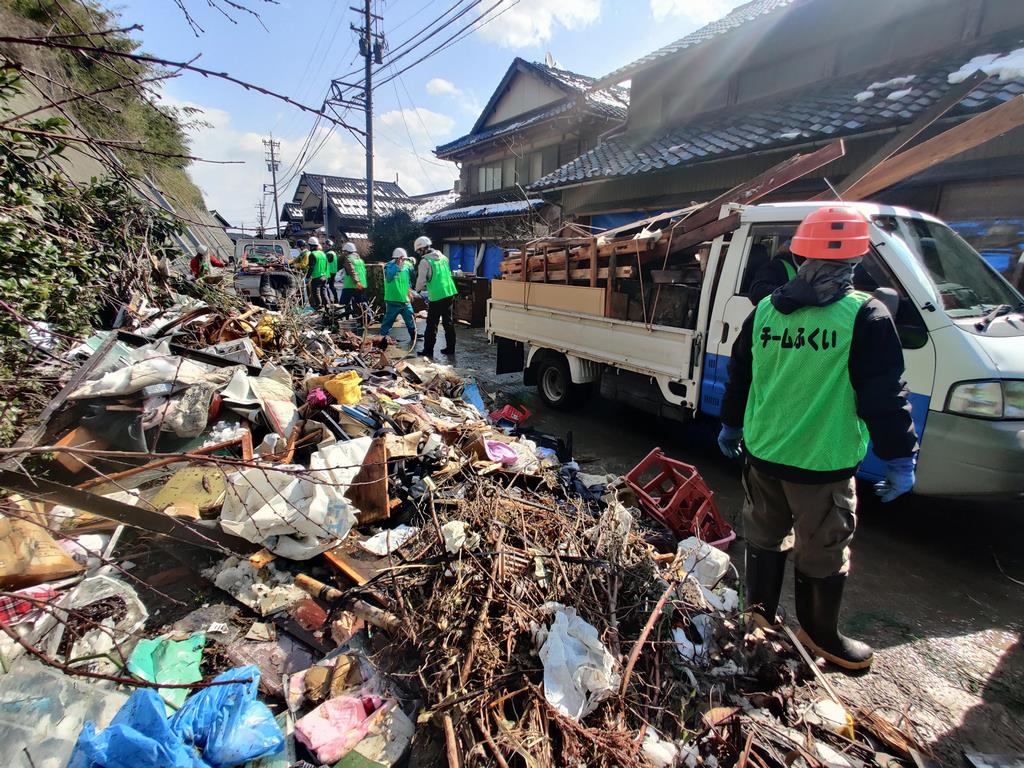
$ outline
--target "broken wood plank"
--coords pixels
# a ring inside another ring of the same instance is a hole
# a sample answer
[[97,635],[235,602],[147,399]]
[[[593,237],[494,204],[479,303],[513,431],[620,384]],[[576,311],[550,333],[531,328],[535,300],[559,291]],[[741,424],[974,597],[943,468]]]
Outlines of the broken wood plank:
[[862,200],[940,163],[1000,136],[1024,124],[1024,96],[1017,96],[893,157],[873,170],[849,189],[843,197],[847,200]]
[[390,518],[391,509],[389,504],[387,454],[384,439],[374,438],[365,456],[362,467],[353,480],[346,496],[358,509],[357,517],[359,526]]
[[0,486],[46,503],[66,505],[130,526],[172,538],[191,545],[220,552],[226,549],[233,553],[247,555],[258,550],[260,546],[229,534],[217,527],[206,528],[139,506],[134,506],[109,498],[51,481],[8,470],[0,470]]

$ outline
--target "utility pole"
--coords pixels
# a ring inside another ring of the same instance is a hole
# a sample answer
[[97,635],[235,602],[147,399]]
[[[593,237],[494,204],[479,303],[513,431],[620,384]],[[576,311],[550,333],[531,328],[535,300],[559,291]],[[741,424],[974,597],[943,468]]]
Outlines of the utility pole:
[[262,197],[255,207],[258,213],[259,227],[257,231],[259,239],[265,237],[265,206]]
[[268,168],[272,175],[273,195],[275,223],[276,228],[275,233],[275,237],[280,237],[279,203],[276,173],[279,168],[280,163],[277,157],[277,152],[280,148],[280,141],[274,141],[271,133],[269,140],[264,139],[263,144],[269,155],[266,159]]
[[[359,14],[362,22],[362,26],[350,25],[350,29],[358,35],[360,55],[364,58],[364,80],[362,84],[347,83],[339,79],[332,80],[330,93],[324,105],[341,106],[352,108],[362,108],[365,113],[366,139],[366,206],[368,227],[372,227],[374,216],[374,186],[373,129],[372,121],[373,113],[372,77],[374,64],[383,65],[383,54],[386,48],[386,42],[383,35],[375,32],[374,23],[382,21],[382,17],[372,12],[372,0],[365,0],[362,8],[350,6],[350,10]],[[352,90],[358,91],[354,97],[346,98],[345,93]]]

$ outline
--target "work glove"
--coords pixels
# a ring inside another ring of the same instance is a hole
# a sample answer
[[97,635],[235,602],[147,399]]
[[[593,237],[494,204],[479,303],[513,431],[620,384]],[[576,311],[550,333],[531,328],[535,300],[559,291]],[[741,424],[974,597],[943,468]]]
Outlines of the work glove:
[[875,484],[875,491],[883,503],[891,502],[898,497],[911,491],[915,482],[915,457],[904,457],[887,461],[886,479]]
[[422,291],[419,295],[422,300],[426,302],[429,300],[428,297],[428,292],[426,291]]
[[721,451],[727,458],[736,459],[741,457],[742,451],[740,446],[743,435],[743,431],[742,427],[731,427],[723,425],[718,438],[718,444]]

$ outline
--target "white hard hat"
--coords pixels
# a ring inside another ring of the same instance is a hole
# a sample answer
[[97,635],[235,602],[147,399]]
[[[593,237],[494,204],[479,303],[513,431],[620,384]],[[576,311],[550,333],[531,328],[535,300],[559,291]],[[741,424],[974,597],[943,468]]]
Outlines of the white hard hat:
[[398,247],[393,250],[392,259],[395,260],[403,259],[409,257],[405,249],[401,247]]
[[312,235],[307,241],[307,245],[315,247],[319,247],[320,244],[318,238]]
[[351,242],[346,242],[343,246],[342,250],[347,253],[356,253],[357,249],[355,244]]
[[199,245],[197,248],[197,254],[201,256],[207,255],[208,251],[207,246],[203,245]]
[[430,238],[426,236],[421,236],[415,239],[414,248],[417,252],[418,251],[432,246],[432,242]]

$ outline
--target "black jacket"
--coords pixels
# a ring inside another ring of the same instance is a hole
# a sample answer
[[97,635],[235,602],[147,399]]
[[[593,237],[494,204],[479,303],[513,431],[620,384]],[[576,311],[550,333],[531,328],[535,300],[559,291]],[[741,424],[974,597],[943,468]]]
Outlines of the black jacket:
[[765,297],[771,294],[778,288],[788,282],[790,279],[783,262],[787,262],[794,267],[791,256],[777,256],[762,266],[756,271],[747,293],[749,298],[755,306]]
[[[855,319],[849,357],[849,375],[857,400],[857,413],[867,427],[876,456],[884,460],[912,456],[918,446],[903,376],[904,363],[900,341],[888,310],[875,298],[863,303]],[[720,416],[723,424],[732,427],[742,427],[752,378],[754,311],[744,323],[734,344],[728,370],[729,379]],[[858,467],[826,472],[815,471],[767,462],[749,455],[750,462],[760,470],[779,479],[801,483],[827,483],[853,476]],[[818,305],[813,290],[798,277],[772,294],[771,301],[778,311],[788,315],[801,307]],[[844,294],[839,294],[832,301],[838,300]]]

